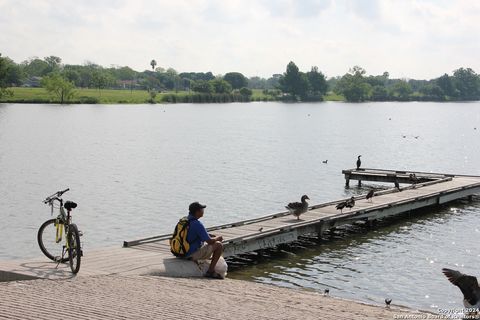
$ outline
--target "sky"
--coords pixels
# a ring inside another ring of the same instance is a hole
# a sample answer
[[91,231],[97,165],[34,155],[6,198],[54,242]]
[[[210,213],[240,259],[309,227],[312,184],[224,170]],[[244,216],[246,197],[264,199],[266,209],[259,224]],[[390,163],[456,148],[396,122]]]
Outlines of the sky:
[[470,67],[480,73],[480,1],[476,0],[244,0],[74,0],[0,0],[0,53],[18,62],[34,57],[60,56],[65,64],[82,64],[88,61],[105,66],[129,66],[137,70],[148,70],[151,59],[155,59],[160,67],[171,67],[179,71],[212,71],[215,75],[237,70],[248,76],[258,75],[264,77],[283,72],[288,62],[293,61],[305,72],[315,65],[329,77],[343,75],[353,66],[358,65],[366,69],[367,74],[380,74],[387,70],[393,78],[429,79],[462,67]]

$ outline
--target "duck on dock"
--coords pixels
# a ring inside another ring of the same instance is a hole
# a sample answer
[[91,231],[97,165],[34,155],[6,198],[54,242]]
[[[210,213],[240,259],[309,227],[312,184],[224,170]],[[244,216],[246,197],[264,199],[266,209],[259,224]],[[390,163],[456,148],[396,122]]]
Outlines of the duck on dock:
[[455,270],[444,268],[443,267],[442,272],[448,279],[451,283],[460,288],[464,296],[463,302],[465,307],[475,309],[480,307],[480,289],[477,278],[473,276],[467,275]]
[[357,169],[358,170],[360,169],[361,163],[361,158],[360,160],[361,156],[362,155],[358,155],[356,163]]
[[308,204],[306,200],[310,200],[310,199],[307,195],[303,195],[301,198],[301,202],[293,202],[288,204],[285,208],[299,220],[300,219],[300,215],[308,211]]
[[348,201],[343,201],[345,202],[341,202],[336,205],[336,209],[341,211],[341,213],[343,213],[343,209],[347,206]]
[[346,207],[350,209],[351,210],[355,205],[355,199],[353,195],[347,202],[346,205]]
[[375,194],[373,189],[371,190],[367,193],[366,198],[367,202],[369,199],[369,202],[372,202],[372,199]]

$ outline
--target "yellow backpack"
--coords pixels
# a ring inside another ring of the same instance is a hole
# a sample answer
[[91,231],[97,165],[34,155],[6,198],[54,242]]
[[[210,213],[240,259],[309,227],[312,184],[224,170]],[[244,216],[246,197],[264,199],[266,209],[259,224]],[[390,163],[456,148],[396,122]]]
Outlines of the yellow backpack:
[[190,245],[187,240],[187,236],[190,223],[188,217],[184,217],[179,220],[176,226],[173,234],[170,240],[170,246],[172,254],[178,257],[185,257],[190,247]]

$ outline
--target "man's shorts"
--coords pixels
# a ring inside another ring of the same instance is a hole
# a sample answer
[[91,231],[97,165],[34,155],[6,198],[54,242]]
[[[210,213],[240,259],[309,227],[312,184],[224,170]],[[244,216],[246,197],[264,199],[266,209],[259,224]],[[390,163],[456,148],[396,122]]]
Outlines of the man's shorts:
[[202,246],[196,251],[187,258],[191,258],[190,259],[195,261],[202,260],[206,260],[210,259],[212,255],[214,250],[213,245],[205,244]]

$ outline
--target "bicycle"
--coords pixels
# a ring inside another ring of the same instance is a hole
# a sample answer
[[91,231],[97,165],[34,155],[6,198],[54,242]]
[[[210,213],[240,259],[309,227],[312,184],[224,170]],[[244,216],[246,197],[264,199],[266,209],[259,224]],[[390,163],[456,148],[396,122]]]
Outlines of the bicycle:
[[[49,259],[57,263],[57,268],[60,263],[69,262],[70,268],[73,274],[77,274],[80,268],[81,258],[83,255],[80,239],[81,234],[76,224],[72,224],[71,211],[78,206],[75,202],[69,201],[63,202],[62,195],[70,190],[68,188],[62,191],[59,191],[46,198],[43,202],[51,207],[51,214],[53,215],[54,208],[58,208],[59,212],[58,216],[43,223],[38,230],[37,240],[41,250]],[[55,202],[59,202],[59,206],[55,206]],[[64,238],[65,242],[61,243]]]

